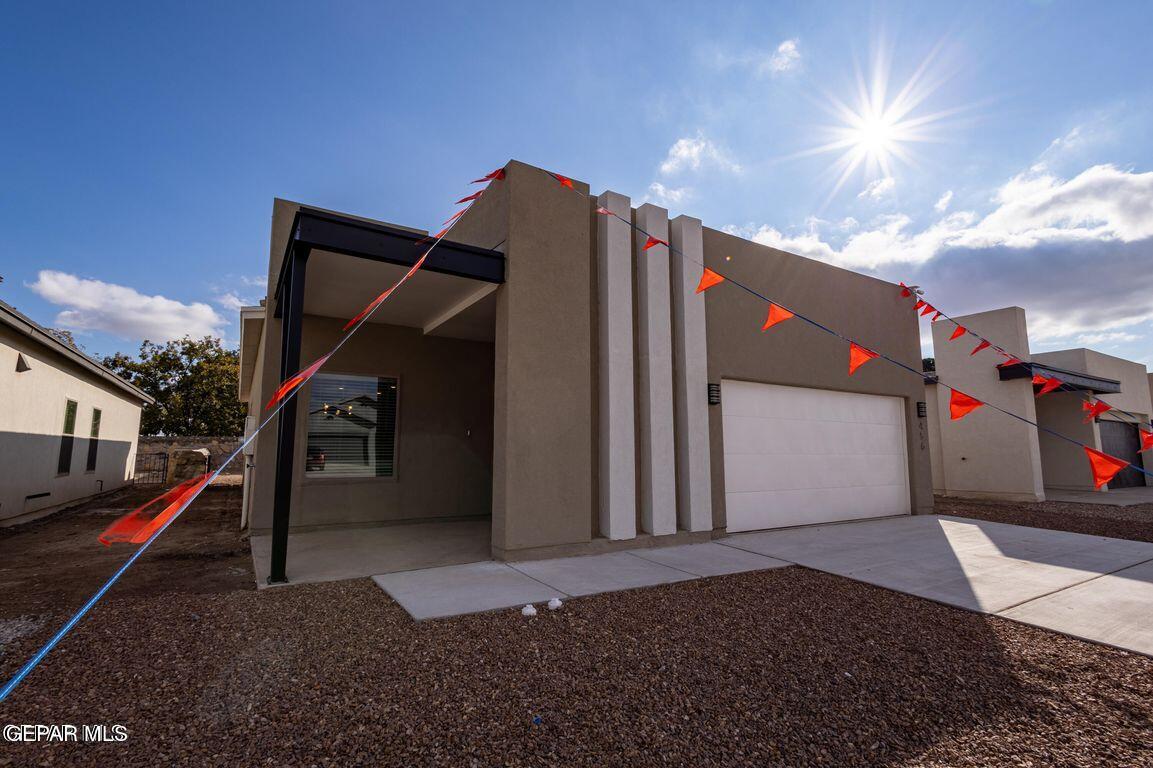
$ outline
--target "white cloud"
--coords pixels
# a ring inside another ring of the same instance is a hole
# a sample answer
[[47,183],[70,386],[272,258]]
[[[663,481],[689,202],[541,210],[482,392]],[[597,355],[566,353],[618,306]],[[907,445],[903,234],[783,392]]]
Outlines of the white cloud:
[[668,187],[661,183],[655,181],[648,187],[648,194],[644,197],[643,201],[647,201],[652,200],[662,205],[675,205],[681,203],[691,196],[692,192],[691,188],[687,187],[680,187],[678,188]]
[[677,140],[670,148],[666,157],[659,167],[660,173],[665,176],[673,175],[687,170],[698,171],[706,167],[712,167],[737,174],[741,169],[740,165],[730,159],[724,152],[708,139],[699,134],[696,138],[684,137]]
[[936,212],[941,213],[945,211],[951,203],[953,196],[953,191],[948,189],[937,201],[933,207]]
[[103,331],[126,339],[162,342],[187,336],[218,335],[227,322],[209,304],[197,302],[188,304],[160,296],[149,296],[127,287],[52,270],[41,270],[35,282],[27,286],[47,301],[65,308],[55,319],[56,326],[76,331]]
[[858,194],[857,198],[863,198],[867,197],[873,200],[879,200],[892,193],[895,188],[895,178],[888,176],[882,178],[873,180]]
[[992,209],[983,216],[973,211],[956,211],[918,228],[911,216],[901,213],[880,216],[856,230],[846,231],[807,223],[804,233],[789,233],[768,225],[743,229],[742,234],[758,242],[844,267],[865,271],[890,280],[915,281],[929,289],[930,296],[954,315],[1014,305],[1027,308],[1030,336],[1038,345],[1130,344],[1127,357],[1141,356],[1153,311],[1153,172],[1140,173],[1099,164],[1066,179],[1036,167],[1005,182],[991,198]]
[[242,307],[252,305],[253,302],[246,302],[234,292],[227,292],[217,296],[214,301],[220,306],[229,311],[238,312]]
[[801,63],[801,55],[797,39],[793,38],[782,41],[774,52],[762,61],[758,67],[758,74],[762,75],[767,74],[775,75],[797,69]]

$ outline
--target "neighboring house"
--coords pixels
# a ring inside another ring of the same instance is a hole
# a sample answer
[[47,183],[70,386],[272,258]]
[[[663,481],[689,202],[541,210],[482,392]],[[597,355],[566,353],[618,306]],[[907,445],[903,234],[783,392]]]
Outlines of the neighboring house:
[[12,307],[0,301],[0,468],[0,525],[10,525],[38,517],[90,496],[122,486],[132,477],[142,406],[154,402],[147,394],[57,338]]
[[[999,345],[1025,362],[1019,365],[997,366],[1004,361],[987,349],[973,357],[971,337],[948,341],[955,326],[939,320],[933,327],[935,368],[940,380],[969,395],[1036,422],[1041,426],[1144,468],[1143,455],[1138,453],[1140,438],[1132,416],[1108,412],[1086,424],[1082,405],[1088,395],[1128,412],[1147,423],[1151,414],[1150,378],[1144,365],[1087,349],[1076,349],[1030,354],[1025,311],[1015,306],[956,318],[957,322]],[[1090,467],[1082,448],[990,408],[981,408],[954,422],[949,417],[949,389],[929,382],[927,386],[934,492],[949,495],[1037,501],[1045,499],[1045,489],[1094,490]],[[1131,468],[1122,471],[1104,489],[1146,484],[1146,476]],[[1066,382],[1062,389],[1035,398],[1034,373]]]
[[[255,442],[246,477],[246,516],[254,533],[273,531],[272,581],[282,577],[287,531],[416,521],[491,518],[491,553],[498,559],[522,559],[665,541],[692,541],[733,531],[932,511],[927,426],[916,414],[925,390],[919,377],[879,360],[848,376],[848,344],[795,319],[763,332],[767,304],[726,283],[696,295],[701,267],[646,242],[621,221],[594,213],[598,204],[619,213],[685,253],[913,367],[921,361],[916,316],[906,311],[895,285],[754,243],[648,204],[633,209],[628,198],[610,191],[591,201],[538,169],[513,161],[414,275],[334,356]],[[342,336],[342,325],[420,257],[424,232],[276,200],[273,211],[267,302],[243,310],[240,397],[250,405],[249,433],[266,414],[265,405],[281,381],[328,351]]]

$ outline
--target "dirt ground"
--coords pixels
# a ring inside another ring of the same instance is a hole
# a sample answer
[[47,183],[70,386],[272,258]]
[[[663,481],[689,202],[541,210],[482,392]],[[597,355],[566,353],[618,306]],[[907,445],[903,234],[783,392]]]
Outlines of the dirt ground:
[[936,497],[934,510],[937,514],[962,516],[996,522],[1149,542],[1153,542],[1153,503],[1124,507],[1055,502],[1025,503],[968,500]]
[[[120,724],[129,729],[126,743],[0,743],[0,765],[381,766],[1153,766],[1153,660],[797,567],[700,580],[572,600],[529,620],[512,610],[417,624],[368,579],[254,591],[245,543],[237,531],[239,489],[211,490],[132,571],[0,708],[0,726],[16,723]],[[7,678],[130,551],[103,549],[94,538],[114,513],[89,508],[0,536],[0,625],[11,627],[0,658],[0,677]],[[973,514],[996,514],[984,505]]]

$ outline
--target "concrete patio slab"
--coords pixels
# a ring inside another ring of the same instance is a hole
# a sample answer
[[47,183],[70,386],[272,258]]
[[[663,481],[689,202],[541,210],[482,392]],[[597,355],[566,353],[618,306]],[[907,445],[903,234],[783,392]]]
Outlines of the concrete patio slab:
[[490,561],[461,565],[440,567],[373,576],[373,580],[417,620],[458,615],[512,607],[547,601],[555,597],[566,598],[565,594],[519,572],[505,564]]
[[1153,544],[945,516],[926,515],[733,535],[717,543],[979,612],[1001,615],[1080,637],[1084,637],[1147,653],[1153,651],[1153,630],[1147,617],[1153,614]]
[[[473,520],[403,524],[294,533],[289,536],[286,574],[290,584],[308,583],[365,577],[385,573],[491,560],[490,520]],[[271,548],[271,536],[254,534],[250,539],[257,588],[266,588]]]
[[580,596],[695,579],[696,575],[638,557],[629,551],[608,554],[511,563],[512,567],[524,574],[573,596]]
[[630,552],[637,557],[703,577],[790,566],[792,563],[710,542],[688,545],[634,550]]
[[1153,656],[1153,572],[1153,562],[1146,562],[1086,582],[1054,594],[1034,600],[1001,613],[1006,618]]

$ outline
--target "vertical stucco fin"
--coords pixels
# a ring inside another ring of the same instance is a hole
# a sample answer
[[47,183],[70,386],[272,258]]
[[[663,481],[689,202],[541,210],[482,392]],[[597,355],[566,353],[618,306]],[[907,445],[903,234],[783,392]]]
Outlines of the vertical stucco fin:
[[696,293],[704,261],[701,220],[682,215],[671,221],[670,244],[686,258],[673,257],[670,263],[672,307],[678,520],[680,528],[691,531],[706,531],[712,528],[709,431],[707,407],[707,348],[705,320],[705,293]]
[[[625,222],[612,216],[597,216],[597,287],[599,419],[599,525],[601,535],[611,539],[630,539],[636,537],[636,494],[633,323],[633,301],[631,251],[631,229]],[[597,198],[598,205],[625,216],[631,211],[630,198],[607,190]]]
[[[640,424],[641,529],[655,536],[675,533],[677,526],[673,402],[670,279],[670,253],[667,247],[659,245],[643,250],[647,237],[638,231],[635,236],[638,312],[638,364]],[[646,203],[635,211],[637,227],[662,240],[668,240],[668,218],[666,210]]]

